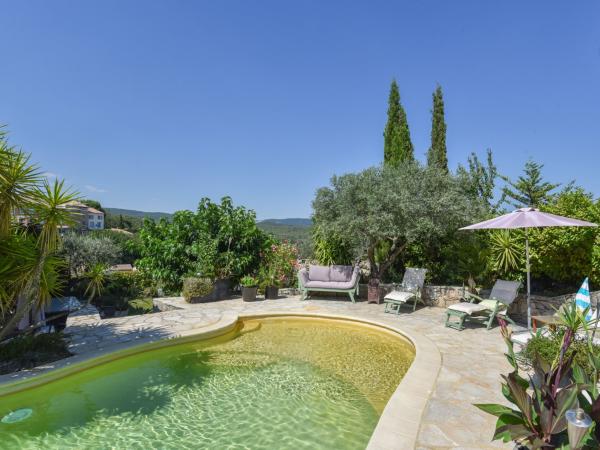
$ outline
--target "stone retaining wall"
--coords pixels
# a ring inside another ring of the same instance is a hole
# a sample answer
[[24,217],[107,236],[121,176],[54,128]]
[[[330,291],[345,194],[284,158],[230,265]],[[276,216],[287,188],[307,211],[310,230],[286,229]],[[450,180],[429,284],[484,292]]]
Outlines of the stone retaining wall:
[[[552,315],[565,303],[574,300],[576,293],[567,294],[559,296],[551,297],[535,295],[531,295],[531,315]],[[526,322],[527,312],[527,307],[526,294],[522,292],[517,298],[517,299],[509,309],[509,315],[517,321]],[[600,299],[600,291],[594,291],[590,293],[592,301],[592,305],[596,307]]]
[[[428,306],[432,306],[444,308],[452,304],[459,302],[463,294],[463,287],[459,286],[447,286],[425,285],[423,295],[425,302]],[[395,289],[399,289],[400,284],[380,284],[381,292],[381,300],[388,293]],[[367,298],[368,284],[360,284],[359,289],[359,298]]]

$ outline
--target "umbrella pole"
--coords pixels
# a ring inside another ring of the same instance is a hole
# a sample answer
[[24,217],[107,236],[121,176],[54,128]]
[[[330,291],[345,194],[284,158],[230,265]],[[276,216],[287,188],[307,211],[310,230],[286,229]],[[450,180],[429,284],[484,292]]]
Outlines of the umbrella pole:
[[531,330],[531,314],[530,291],[530,263],[529,248],[528,235],[528,231],[526,228],[525,232],[526,236],[525,246],[526,250],[526,260],[527,282],[527,322],[528,330]]

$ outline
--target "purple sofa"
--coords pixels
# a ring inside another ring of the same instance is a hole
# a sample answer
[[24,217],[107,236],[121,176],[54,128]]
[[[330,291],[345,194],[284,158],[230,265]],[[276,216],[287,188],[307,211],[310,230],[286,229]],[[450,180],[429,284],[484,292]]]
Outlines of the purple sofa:
[[360,268],[358,267],[339,265],[328,266],[310,265],[307,270],[305,267],[298,272],[299,288],[302,294],[301,300],[305,300],[311,291],[328,292],[340,292],[348,294],[352,302],[355,302],[355,294],[358,295],[360,272]]

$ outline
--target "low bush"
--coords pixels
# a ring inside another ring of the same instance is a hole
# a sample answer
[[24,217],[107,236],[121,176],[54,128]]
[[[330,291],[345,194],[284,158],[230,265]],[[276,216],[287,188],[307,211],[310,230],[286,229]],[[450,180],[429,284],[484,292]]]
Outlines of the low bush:
[[210,279],[193,277],[188,277],[183,280],[183,289],[182,294],[186,302],[192,302],[194,298],[200,297],[204,297],[212,292],[214,287],[213,283]]
[[[528,361],[532,361],[537,357],[550,365],[557,357],[560,351],[564,332],[558,331],[550,336],[535,335],[529,342],[524,350],[523,355]],[[575,339],[569,348],[566,354],[569,357],[574,354],[574,363],[582,368],[590,377],[593,373],[594,369],[589,360],[587,352],[587,342],[582,339]],[[593,345],[594,355],[600,356],[600,345]]]
[[128,311],[127,315],[131,316],[132,315],[139,315],[146,314],[154,312],[154,307],[153,300],[150,296],[145,298],[139,298],[132,300],[128,302]]
[[43,364],[48,363],[71,356],[71,354],[68,349],[68,343],[65,339],[62,333],[47,333],[36,335],[27,335],[19,336],[4,343],[0,344],[0,374],[11,373],[20,370],[29,369]]

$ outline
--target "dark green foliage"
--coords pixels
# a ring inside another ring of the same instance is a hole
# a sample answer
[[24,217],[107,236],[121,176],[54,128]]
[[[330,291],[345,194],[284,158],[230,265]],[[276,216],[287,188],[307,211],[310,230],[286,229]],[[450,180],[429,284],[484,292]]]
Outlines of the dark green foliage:
[[353,261],[353,250],[351,240],[344,237],[345,236],[328,229],[324,226],[314,226],[312,235],[314,246],[314,257],[319,264],[326,265],[332,265],[336,264],[345,265],[350,265]]
[[128,309],[127,316],[135,315],[139,315],[146,314],[154,312],[154,307],[153,300],[152,297],[140,298],[128,301]]
[[101,234],[82,234],[75,232],[71,232],[64,235],[62,239],[62,246],[60,251],[60,255],[67,262],[71,276],[76,277],[80,276],[95,265],[100,264],[109,266],[117,263],[121,261],[121,246],[112,239],[105,235]]
[[508,198],[512,205],[516,207],[533,207],[537,208],[550,202],[554,196],[550,193],[560,185],[544,181],[541,172],[543,165],[530,160],[525,164],[524,175],[518,177],[515,183],[506,177],[502,178],[509,184],[503,190],[504,195]]
[[435,167],[448,173],[448,164],[446,142],[446,126],[444,114],[444,103],[442,89],[439,84],[433,94],[432,122],[431,137],[431,146],[427,153],[427,163],[429,167]]
[[118,259],[117,263],[130,264],[134,265],[136,260],[140,258],[140,249],[139,251],[140,240],[138,235],[132,233],[120,231],[115,231],[108,229],[103,230],[98,230],[92,231],[88,234],[95,237],[104,237],[110,239],[120,250],[120,256]]
[[463,181],[468,191],[473,197],[481,199],[488,210],[492,213],[498,212],[499,207],[503,200],[503,196],[499,201],[495,201],[495,194],[496,182],[499,176],[496,166],[493,161],[492,151],[488,148],[486,163],[481,162],[476,154],[472,152],[468,159],[468,167],[466,168],[461,165],[458,166],[457,174]]
[[467,194],[458,179],[438,168],[424,168],[416,163],[407,163],[398,168],[391,167],[371,168],[361,172],[332,178],[330,187],[319,189],[313,204],[315,224],[349,241],[354,257],[366,257],[371,265],[371,278],[383,278],[396,259],[403,257],[409,248],[427,242],[437,242],[481,215],[481,204]]
[[22,335],[0,344],[0,374],[4,374],[31,368],[71,356],[71,354],[68,349],[68,343],[65,339],[62,333],[47,333],[36,335]]
[[210,279],[204,278],[192,277],[188,277],[183,280],[183,284],[182,295],[186,302],[192,302],[194,298],[206,296],[212,292],[214,287],[213,283]]
[[[554,227],[549,228],[530,230],[530,235],[532,254],[532,272],[536,277],[563,284],[573,289],[577,288],[585,276],[589,276],[591,284],[596,287],[600,285],[600,227]],[[576,218],[600,224],[600,200],[594,201],[591,194],[580,188],[567,187],[557,195],[552,197],[552,201],[541,208],[545,211],[559,215]]]
[[175,213],[171,221],[164,219],[157,223],[150,219],[145,219],[143,227],[139,234],[140,240],[140,251],[141,257],[137,263],[138,269],[168,292],[178,292],[181,288],[181,279],[187,274],[193,273],[196,265],[196,260],[193,255],[192,246],[198,239],[198,232],[194,213],[190,211],[180,211]]
[[144,217],[129,216],[121,214],[117,215],[113,215],[111,212],[106,212],[105,217],[105,229],[118,229],[128,231],[132,233],[136,233],[143,227]]
[[231,278],[235,280],[260,266],[260,255],[270,244],[272,240],[256,226],[255,212],[241,207],[234,207],[229,197],[224,197],[219,205],[207,199],[202,199],[196,213],[189,211],[177,211],[171,221],[162,218],[158,224],[146,218],[143,229],[139,232],[141,257],[137,264],[138,269],[168,292],[179,292],[183,276],[199,274],[203,277],[214,278]]
[[384,163],[393,166],[397,166],[401,163],[414,160],[414,149],[411,141],[409,128],[405,111],[400,101],[400,96],[397,84],[394,79],[391,84],[388,104],[387,121],[384,132]]
[[93,304],[101,308],[108,306],[114,307],[117,310],[123,311],[128,309],[130,301],[141,297],[152,296],[154,293],[147,283],[143,278],[141,274],[135,273],[114,273],[106,276],[101,294],[93,300]]
[[[543,336],[539,333],[530,340],[524,350],[523,356],[531,361],[539,358],[547,364],[551,365],[559,353],[562,345],[564,331],[560,331],[549,336]],[[567,358],[574,357],[574,363],[583,369],[589,376],[593,375],[595,369],[591,364],[588,355],[588,343],[580,338],[576,338],[571,344],[566,354]],[[600,345],[592,345],[593,354],[600,358]]]

